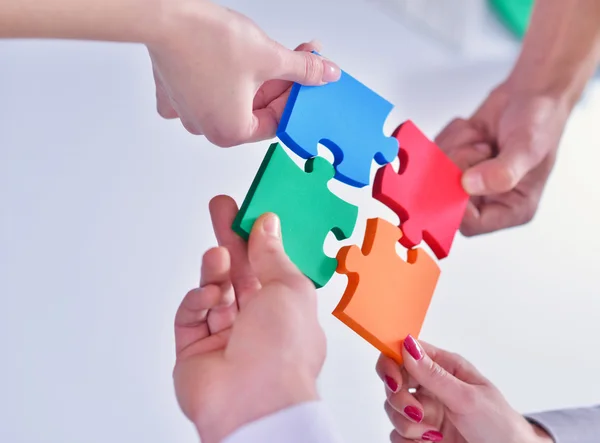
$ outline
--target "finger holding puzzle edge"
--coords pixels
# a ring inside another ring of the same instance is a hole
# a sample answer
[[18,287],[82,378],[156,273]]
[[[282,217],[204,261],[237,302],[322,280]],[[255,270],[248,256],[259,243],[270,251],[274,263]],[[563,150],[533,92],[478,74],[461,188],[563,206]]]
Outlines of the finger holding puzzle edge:
[[389,163],[396,158],[398,151],[397,139],[384,135],[383,128],[386,119],[393,108],[392,104],[343,70],[339,80],[322,86],[304,86],[297,83],[293,85],[277,131],[278,138],[290,149],[305,160],[318,155],[318,142],[328,148],[334,154],[335,179],[355,187],[363,187],[369,184],[372,161],[375,160],[380,166]]
[[334,177],[334,168],[326,159],[319,157],[310,158],[305,164],[304,171],[297,166],[279,143],[273,143],[269,148],[240,209],[233,223],[232,229],[246,241],[256,219],[266,212],[275,213],[280,218],[282,240],[285,251],[296,266],[319,288],[325,285],[335,272],[338,260],[325,254],[323,248],[327,234],[332,231],[338,240],[343,240],[352,235],[357,220],[358,208],[338,197],[329,191],[326,184]]

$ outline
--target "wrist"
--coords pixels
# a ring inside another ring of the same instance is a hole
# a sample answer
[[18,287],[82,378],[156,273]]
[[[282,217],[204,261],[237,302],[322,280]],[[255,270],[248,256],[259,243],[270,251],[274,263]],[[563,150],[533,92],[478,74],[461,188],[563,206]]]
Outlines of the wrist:
[[509,426],[506,434],[505,435],[505,441],[512,443],[554,443],[553,438],[541,427],[514,410],[513,420],[510,420],[511,425]]
[[233,376],[226,378],[229,382],[222,392],[215,392],[215,400],[208,405],[208,410],[194,419],[194,423],[203,443],[219,443],[226,437],[243,426],[298,404],[314,401],[319,399],[314,377],[307,376],[296,371],[266,371],[262,368],[256,368],[253,375],[249,373],[241,375],[239,371],[232,371]]
[[526,421],[527,431],[527,436],[519,441],[529,443],[555,443],[553,438],[541,427],[534,423]]
[[158,5],[155,19],[150,22],[145,38],[141,43],[145,44],[151,51],[169,50],[182,44],[182,40],[191,35],[199,35],[203,28],[213,25],[221,21],[227,21],[222,16],[226,9],[208,0],[156,0]]
[[521,66],[517,65],[509,75],[505,83],[508,89],[514,94],[546,97],[565,105],[570,111],[577,104],[586,86],[594,71],[596,66],[595,62],[586,61],[586,63],[572,66],[551,67],[537,66]]

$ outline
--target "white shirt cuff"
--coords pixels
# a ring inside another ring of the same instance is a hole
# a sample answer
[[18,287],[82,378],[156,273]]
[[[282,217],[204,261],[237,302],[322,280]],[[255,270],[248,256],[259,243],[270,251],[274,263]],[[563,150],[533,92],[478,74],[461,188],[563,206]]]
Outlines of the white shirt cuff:
[[334,430],[330,416],[323,403],[319,401],[298,404],[265,417],[241,427],[223,441],[225,443],[341,443],[341,438]]

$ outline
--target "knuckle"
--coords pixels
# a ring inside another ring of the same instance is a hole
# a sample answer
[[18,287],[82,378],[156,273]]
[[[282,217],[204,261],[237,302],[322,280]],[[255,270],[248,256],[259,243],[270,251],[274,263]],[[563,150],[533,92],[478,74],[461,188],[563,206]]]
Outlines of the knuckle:
[[236,288],[236,292],[240,294],[250,294],[254,293],[260,289],[260,284],[256,278],[256,277],[250,274],[239,276],[235,284]]
[[452,370],[452,374],[470,374],[477,373],[476,368],[467,360],[463,356],[459,354],[454,352],[449,352],[449,358],[454,364],[454,369]]
[[216,128],[212,128],[206,131],[205,134],[206,138],[213,144],[219,147],[226,148],[232,147],[236,145],[241,143],[241,139],[242,139],[239,135],[240,130],[232,130],[231,132]]
[[432,361],[430,361],[427,367],[427,374],[429,378],[437,383],[444,383],[448,375],[447,371],[438,364]]
[[323,63],[320,57],[309,53],[303,54],[304,60],[304,75],[306,80],[313,82],[318,82],[322,78],[323,70]]
[[384,401],[384,410],[392,423],[393,423],[393,416],[396,412],[388,400]]
[[187,131],[193,135],[202,135],[202,132],[193,124],[189,121],[185,119],[181,119],[181,122],[184,127]]
[[382,380],[383,382],[384,373],[384,369],[387,363],[387,359],[389,359],[382,353],[381,353],[377,361],[375,366],[376,372]]
[[218,251],[219,247],[213,247],[204,252],[204,253],[202,257],[202,262],[203,264],[206,262],[211,260],[213,256],[214,255],[218,253]]
[[518,185],[520,179],[514,165],[510,164],[504,164],[502,167],[498,168],[495,175],[492,179],[491,187],[495,189],[497,193],[498,192],[507,192],[511,190]]
[[165,119],[169,118],[168,117],[168,112],[167,108],[160,98],[157,102],[157,112],[159,115],[161,117]]
[[221,141],[222,147],[231,147],[240,145],[251,141],[252,135],[257,128],[254,126],[255,120],[251,118],[251,114],[246,115],[245,113],[238,117],[237,123],[222,126],[218,131]]
[[396,430],[392,430],[390,434],[390,442],[393,443],[403,443],[406,441],[405,440]]
[[521,224],[525,224],[531,222],[534,218],[537,212],[538,206],[538,202],[532,199],[529,199],[525,205],[523,209],[521,220]]
[[402,409],[403,404],[404,400],[402,396],[398,394],[402,391],[397,392],[399,393],[394,393],[386,389],[387,399],[392,408],[398,411]]
[[290,272],[289,285],[306,296],[310,295],[312,297],[316,299],[316,289],[313,283],[296,269],[291,269]]
[[206,131],[205,135],[208,141],[215,145],[219,147],[230,147],[231,143],[230,138],[219,131],[212,130]]
[[390,421],[397,433],[401,435],[407,435],[410,430],[411,424],[397,411],[394,408],[388,400],[384,404],[384,409]]
[[457,398],[457,404],[459,404],[462,411],[466,413],[477,410],[479,407],[481,397],[479,392],[475,388],[474,386],[469,385],[465,385],[463,389],[459,392],[459,398]]
[[271,237],[267,237],[265,236],[262,247],[262,251],[265,257],[265,259],[270,261],[275,260],[280,261],[276,258],[273,256],[279,256],[282,251],[282,247],[280,241]]
[[468,125],[468,121],[466,119],[459,117],[455,117],[446,127],[446,128],[451,129],[458,129],[462,126],[464,126]]
[[196,294],[196,292],[199,290],[196,288],[195,288],[188,290],[188,291],[185,296],[184,299],[189,298]]
[[460,227],[460,231],[463,236],[467,237],[471,237],[475,236],[479,233],[478,232],[475,227],[470,224],[462,224]]

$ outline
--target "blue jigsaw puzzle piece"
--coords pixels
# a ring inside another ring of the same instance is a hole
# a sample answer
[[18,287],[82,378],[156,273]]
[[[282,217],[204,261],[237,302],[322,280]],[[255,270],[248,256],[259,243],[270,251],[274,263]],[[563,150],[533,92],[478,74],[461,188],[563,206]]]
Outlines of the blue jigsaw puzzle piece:
[[395,138],[386,136],[383,132],[384,122],[393,108],[392,104],[342,70],[341,78],[337,81],[321,86],[304,86],[294,83],[276,134],[284,144],[298,155],[305,159],[317,156],[319,142],[333,153],[336,179],[349,185],[360,188],[369,184],[371,167],[373,159],[380,165],[388,164],[395,159],[398,153],[398,143]]

